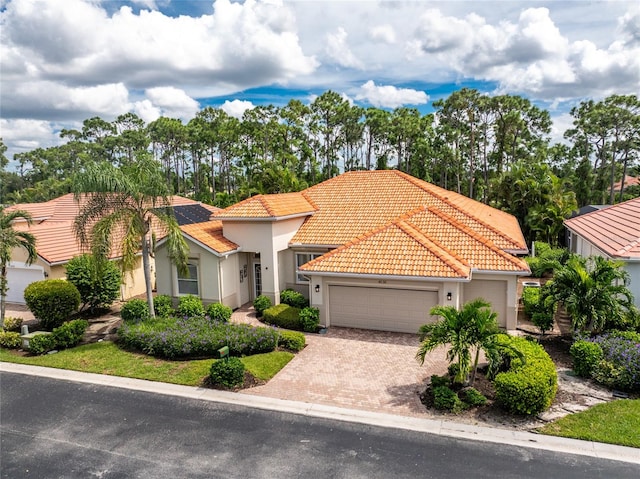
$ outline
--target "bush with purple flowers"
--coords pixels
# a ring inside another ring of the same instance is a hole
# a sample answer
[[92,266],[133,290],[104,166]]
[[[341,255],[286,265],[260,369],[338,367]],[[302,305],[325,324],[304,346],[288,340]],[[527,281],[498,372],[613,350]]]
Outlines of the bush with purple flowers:
[[591,374],[595,381],[608,387],[628,391],[640,391],[640,334],[631,332],[619,332],[615,331],[590,338],[583,339],[599,346],[602,351],[602,359],[594,365]]
[[126,323],[119,329],[118,334],[120,343],[128,348],[141,351],[153,356],[174,359],[178,358],[213,357],[221,347],[228,346],[232,356],[239,356],[263,353],[275,350],[278,337],[277,329],[265,327],[255,327],[245,324],[235,324],[213,321],[207,317],[179,318],[159,318],[146,320],[139,323]]

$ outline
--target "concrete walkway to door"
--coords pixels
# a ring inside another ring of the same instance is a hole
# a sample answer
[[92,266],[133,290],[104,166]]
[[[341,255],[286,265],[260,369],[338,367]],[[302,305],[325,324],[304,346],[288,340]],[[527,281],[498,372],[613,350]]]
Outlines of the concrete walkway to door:
[[[447,369],[444,347],[429,355],[422,366],[414,359],[419,343],[417,335],[333,327],[325,334],[306,334],[307,346],[267,384],[241,391],[246,394],[380,412],[408,416],[423,417],[428,414],[417,395],[424,389],[426,380],[433,374],[444,374]],[[244,307],[233,313],[232,321],[260,324],[252,308]]]

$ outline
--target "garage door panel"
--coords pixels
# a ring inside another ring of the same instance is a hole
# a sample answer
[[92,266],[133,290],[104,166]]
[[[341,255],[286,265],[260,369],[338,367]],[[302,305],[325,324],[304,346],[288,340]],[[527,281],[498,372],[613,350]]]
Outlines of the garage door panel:
[[7,280],[9,289],[7,293],[6,300],[8,302],[24,304],[24,291],[27,286],[33,282],[45,279],[44,278],[44,274],[42,269],[37,267],[9,267],[7,270]]
[[429,311],[433,306],[437,305],[438,293],[434,291],[426,291],[346,286],[330,286],[329,295],[330,325],[337,326],[413,333],[417,333],[420,326],[430,321]]

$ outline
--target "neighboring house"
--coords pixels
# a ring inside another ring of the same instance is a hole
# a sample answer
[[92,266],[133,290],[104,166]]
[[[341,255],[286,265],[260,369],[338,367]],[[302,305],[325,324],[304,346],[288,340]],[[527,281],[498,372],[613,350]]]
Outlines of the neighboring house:
[[634,296],[636,305],[640,306],[640,197],[569,219],[564,222],[569,232],[569,247],[571,251],[585,257],[595,255],[624,262],[624,268],[630,275],[630,289]]
[[156,253],[157,292],[177,297],[183,294],[197,294],[206,302],[219,301],[235,309],[264,293],[277,303],[282,289],[291,288],[302,292],[321,312],[321,324],[415,333],[429,318],[429,310],[436,305],[456,306],[479,297],[487,299],[498,313],[501,327],[515,329],[517,277],[530,274],[527,264],[515,255],[527,253],[523,235],[515,217],[456,193],[438,187],[395,170],[349,172],[297,193],[254,196],[219,212],[208,222],[183,226],[182,230],[190,248],[190,275],[181,277],[168,259],[162,240]]
[[[26,254],[22,249],[15,249],[12,254],[12,260],[8,269],[8,289],[7,302],[24,303],[23,291],[31,282],[49,278],[65,278],[65,266],[68,261],[84,252],[75,236],[73,224],[82,204],[76,201],[73,194],[67,194],[44,203],[27,203],[12,205],[7,211],[19,209],[28,211],[34,220],[30,227],[25,221],[16,222],[15,227],[29,231],[36,237],[37,261],[29,266],[25,264]],[[172,200],[178,221],[185,225],[191,217],[193,221],[200,221],[219,209],[175,195]],[[127,299],[145,292],[144,276],[140,257],[138,267],[130,274],[125,275],[121,289],[121,299]],[[116,243],[111,254],[111,260],[117,260],[120,255]]]
[[[630,187],[640,185],[640,177],[629,176],[627,174],[624,178],[624,190]],[[622,188],[623,188],[623,184],[622,180],[621,180],[613,184],[613,189],[614,193],[619,193]]]

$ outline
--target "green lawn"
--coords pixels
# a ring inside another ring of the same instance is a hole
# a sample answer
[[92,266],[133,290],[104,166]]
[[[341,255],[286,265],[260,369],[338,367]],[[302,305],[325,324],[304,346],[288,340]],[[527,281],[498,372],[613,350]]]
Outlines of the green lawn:
[[539,432],[545,434],[606,443],[640,448],[640,399],[634,400],[618,400],[597,405],[587,410],[564,417],[541,428]]
[[[191,386],[199,386],[208,375],[213,359],[182,361],[171,361],[154,358],[146,355],[124,351],[111,342],[100,342],[77,347],[54,354],[39,356],[19,356],[10,350],[0,349],[0,361],[111,375]],[[241,358],[247,370],[256,377],[263,380],[269,380],[295,356],[290,352],[277,351]]]

